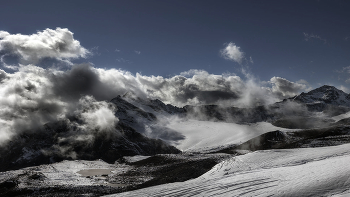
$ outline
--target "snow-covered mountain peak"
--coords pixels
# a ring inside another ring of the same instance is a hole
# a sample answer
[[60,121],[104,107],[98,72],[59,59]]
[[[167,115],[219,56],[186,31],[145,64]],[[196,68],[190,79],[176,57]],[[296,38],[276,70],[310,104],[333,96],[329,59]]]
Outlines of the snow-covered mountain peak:
[[324,96],[335,95],[347,94],[343,92],[343,91],[336,88],[334,86],[324,85],[309,92],[308,94],[315,94],[320,93],[326,95]]
[[307,93],[301,93],[301,94],[294,97],[290,98],[290,100],[297,101],[308,104],[319,103],[329,104],[333,105],[350,107],[350,95],[334,87],[334,86],[325,85],[323,86],[315,89]]
[[138,102],[143,102],[143,98],[142,100],[136,93],[132,91],[129,91],[127,92],[123,95],[119,97],[123,98],[124,100]]

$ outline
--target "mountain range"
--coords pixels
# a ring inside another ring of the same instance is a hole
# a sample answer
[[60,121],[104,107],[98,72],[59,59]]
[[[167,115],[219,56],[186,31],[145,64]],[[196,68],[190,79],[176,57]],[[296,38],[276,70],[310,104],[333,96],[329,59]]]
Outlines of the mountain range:
[[[206,105],[177,107],[170,104],[166,104],[159,100],[143,99],[136,96],[131,92],[116,97],[110,100],[109,104],[113,106],[113,112],[118,121],[110,131],[86,131],[73,126],[81,124],[79,116],[72,116],[67,119],[46,123],[40,131],[31,131],[19,134],[11,139],[6,145],[0,146],[0,172],[10,171],[45,164],[52,165],[66,160],[75,161],[85,160],[92,161],[100,159],[110,164],[117,162],[122,163],[128,163],[126,157],[138,155],[149,156],[151,164],[155,160],[165,165],[176,162],[175,169],[186,169],[191,160],[189,154],[209,154],[198,156],[198,161],[203,168],[208,170],[230,154],[236,155],[245,154],[245,151],[330,146],[344,144],[350,142],[350,120],[347,114],[350,110],[350,95],[332,86],[325,86],[309,91],[270,105],[249,108],[227,107],[216,105]],[[210,138],[214,139],[203,145],[193,140],[191,136],[201,135],[201,131],[206,139]],[[215,130],[221,132],[228,129],[226,136],[215,141]],[[174,178],[168,180],[163,178],[158,181],[148,185],[165,183],[178,180]],[[185,150],[180,150],[184,143],[192,147],[201,147]],[[164,167],[153,167],[158,177],[164,175],[158,171]],[[185,180],[197,177],[206,172],[202,172],[196,175],[187,175]],[[0,183],[0,193],[7,188],[5,182]],[[231,131],[233,137],[231,141],[226,141]],[[235,129],[241,130],[243,137],[238,135]],[[211,164],[205,167],[203,162],[209,160]],[[136,164],[143,167],[151,165],[147,163]],[[249,134],[246,128],[250,129],[257,128]],[[163,154],[180,156],[163,157]],[[267,129],[263,130],[259,125],[264,125]],[[133,186],[133,188],[141,188],[146,186]],[[220,156],[211,154],[225,154]],[[139,179],[139,175],[132,175]],[[0,181],[5,179],[0,176]],[[149,173],[148,169],[144,173]]]
[[[0,171],[16,169],[33,165],[37,165],[57,162],[66,159],[82,159],[87,160],[102,159],[108,162],[112,162],[124,156],[141,155],[150,155],[164,153],[177,153],[182,152],[172,146],[167,144],[166,141],[172,139],[182,139],[185,137],[174,131],[155,123],[165,116],[175,116],[203,121],[230,122],[241,123],[253,123],[265,121],[270,122],[275,125],[290,128],[312,128],[315,123],[325,125],[332,122],[325,117],[317,118],[312,112],[323,112],[327,115],[337,115],[350,111],[350,95],[332,86],[326,85],[306,93],[301,94],[272,105],[249,108],[225,107],[214,105],[191,106],[177,107],[169,104],[165,104],[159,100],[142,99],[129,92],[124,95],[115,97],[109,102],[115,106],[115,116],[120,120],[115,126],[115,131],[107,133],[93,133],[94,140],[87,145],[85,141],[75,141],[61,140],[65,137],[73,135],[79,136],[78,132],[75,134],[70,132],[72,129],[66,121],[51,122],[44,125],[44,130],[39,132],[30,132],[19,135],[12,139],[5,147],[1,147],[0,152],[1,159]],[[70,117],[70,122],[79,122],[78,117]],[[291,125],[293,121],[297,121],[300,125]],[[154,132],[147,134],[147,127]]]

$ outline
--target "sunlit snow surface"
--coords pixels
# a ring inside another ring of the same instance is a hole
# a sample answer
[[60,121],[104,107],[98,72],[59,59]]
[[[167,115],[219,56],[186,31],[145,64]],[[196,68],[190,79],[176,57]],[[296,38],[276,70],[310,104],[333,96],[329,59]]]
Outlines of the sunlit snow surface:
[[262,122],[246,125],[242,124],[219,122],[204,121],[192,120],[187,120],[185,121],[180,119],[175,121],[171,121],[167,126],[167,127],[180,133],[185,136],[185,139],[177,142],[173,144],[175,147],[183,151],[202,151],[221,146],[232,144],[239,144],[258,136],[264,133],[271,131],[280,130],[287,131],[290,129],[279,128],[281,127],[276,127],[271,124],[266,122]]
[[345,145],[317,148],[290,149],[280,150],[272,150],[258,151],[239,156],[233,157],[218,164],[209,171],[198,178],[188,181],[161,185],[134,191],[117,194],[111,196],[211,196],[331,196],[333,195],[346,196],[350,195],[350,143]]

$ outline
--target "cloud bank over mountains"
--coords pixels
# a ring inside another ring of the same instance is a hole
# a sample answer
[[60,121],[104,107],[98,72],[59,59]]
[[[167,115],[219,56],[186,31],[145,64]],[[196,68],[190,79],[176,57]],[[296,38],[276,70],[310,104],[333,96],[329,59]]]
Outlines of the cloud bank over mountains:
[[[42,129],[43,125],[51,121],[66,120],[73,114],[78,115],[83,121],[80,128],[96,130],[111,130],[110,126],[118,121],[114,116],[113,108],[106,102],[119,95],[131,92],[142,98],[157,99],[180,107],[186,105],[218,104],[230,106],[247,107],[265,104],[270,104],[308,89],[308,85],[304,83],[291,82],[279,77],[274,77],[268,82],[259,81],[249,75],[244,79],[232,73],[217,75],[211,74],[203,70],[190,70],[171,77],[153,76],[146,76],[138,73],[134,74],[123,70],[98,68],[88,64],[73,65],[67,70],[60,70],[56,68],[41,68],[37,63],[46,57],[69,61],[75,58],[87,57],[89,51],[82,47],[79,42],[73,38],[73,33],[66,29],[57,28],[56,30],[47,29],[32,35],[12,35],[5,31],[0,31],[0,52],[2,60],[11,55],[18,57],[18,61],[10,65],[2,62],[3,66],[13,66],[18,69],[11,74],[0,69],[0,141],[5,141],[15,134],[23,132],[31,132]],[[234,60],[241,61],[239,56],[231,55]]]

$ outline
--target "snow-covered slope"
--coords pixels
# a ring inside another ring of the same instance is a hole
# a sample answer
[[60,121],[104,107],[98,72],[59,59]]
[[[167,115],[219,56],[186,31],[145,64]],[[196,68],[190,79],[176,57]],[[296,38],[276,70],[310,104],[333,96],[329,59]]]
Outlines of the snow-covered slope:
[[167,127],[178,132],[186,137],[182,140],[172,142],[172,145],[181,150],[190,152],[197,151],[206,151],[220,147],[223,148],[228,145],[239,144],[267,132],[272,131],[278,130],[291,131],[291,129],[285,129],[278,127],[276,127],[271,124],[266,122],[262,122],[251,124],[242,124],[219,122],[204,121],[192,120],[185,120],[179,119],[169,123]]
[[350,161],[350,144],[330,147],[297,149],[274,150],[258,151],[239,156],[233,157],[218,164],[208,172],[198,178],[186,182],[167,184],[109,196],[210,196],[329,196],[339,194],[345,195],[350,193],[350,169],[348,165]]

